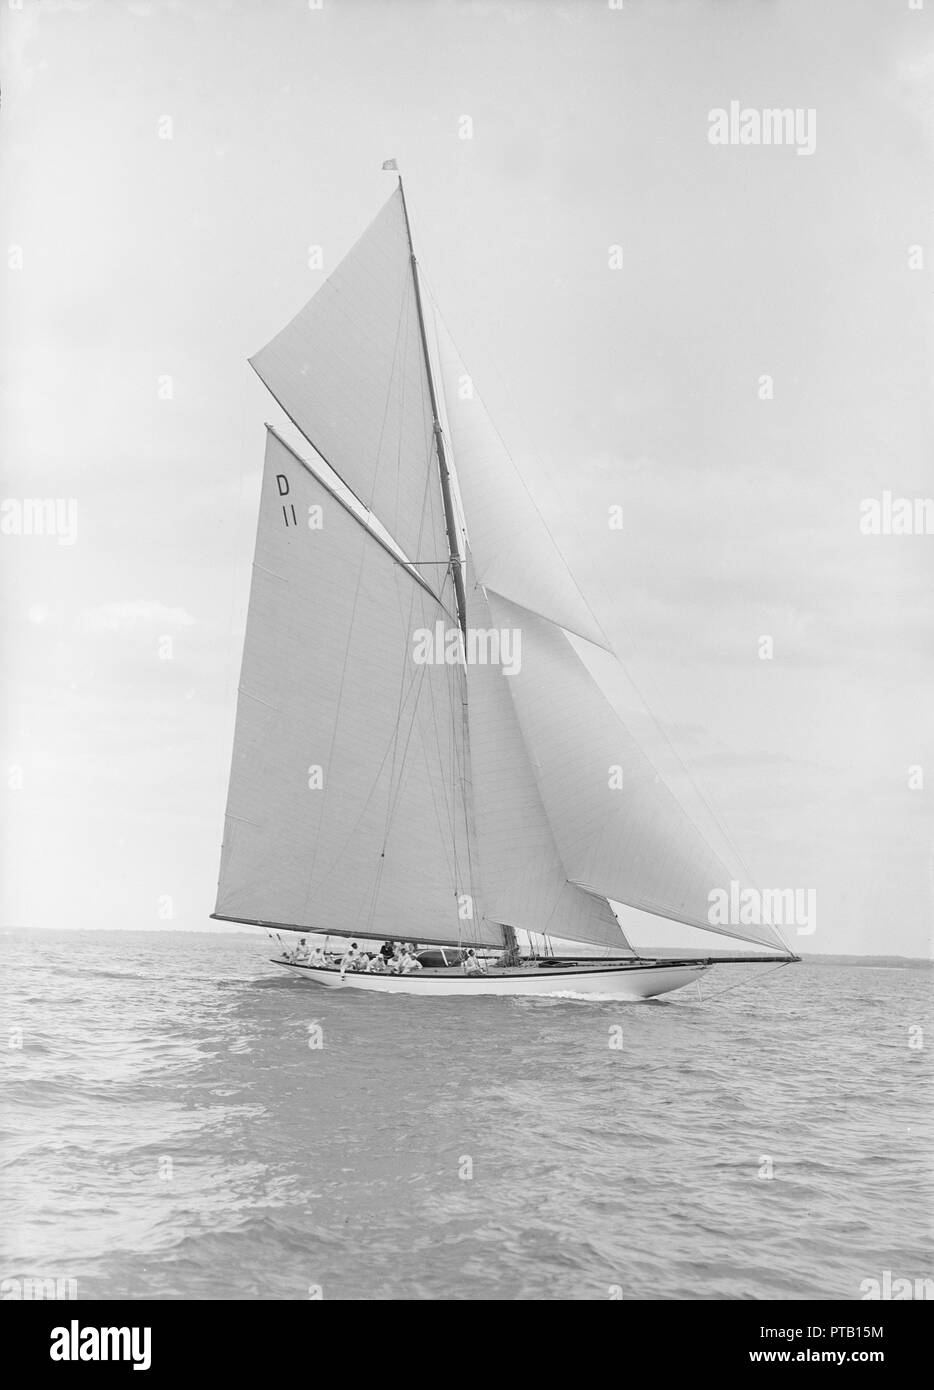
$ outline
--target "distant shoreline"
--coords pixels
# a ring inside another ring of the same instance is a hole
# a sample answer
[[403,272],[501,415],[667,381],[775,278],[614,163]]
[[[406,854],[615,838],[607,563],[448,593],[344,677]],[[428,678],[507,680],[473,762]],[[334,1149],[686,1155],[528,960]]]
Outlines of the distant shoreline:
[[[216,940],[226,938],[256,937],[261,928],[244,926],[241,930],[227,928],[215,930],[140,927],[110,928],[77,926],[67,927],[26,927],[6,925],[0,927],[0,936],[26,935],[34,932],[70,934],[77,932],[102,936],[147,935],[153,937],[175,936],[193,940]],[[934,968],[934,958],[891,955],[865,955],[801,952],[803,963],[818,965],[844,964],[869,967]],[[715,950],[707,952],[689,948],[659,947],[654,949],[646,947],[656,959],[681,958],[687,955],[703,955],[715,959],[719,953]],[[325,934],[308,931],[306,935],[311,938]],[[750,962],[755,963],[755,955],[750,952]],[[736,954],[725,949],[724,954]]]

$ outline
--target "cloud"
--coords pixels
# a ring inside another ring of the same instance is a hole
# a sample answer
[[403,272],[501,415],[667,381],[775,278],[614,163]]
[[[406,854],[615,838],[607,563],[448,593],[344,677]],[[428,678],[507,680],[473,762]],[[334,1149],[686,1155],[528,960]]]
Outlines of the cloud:
[[896,76],[899,86],[898,94],[904,107],[920,121],[926,138],[931,143],[934,139],[934,51],[923,54],[918,54],[899,61],[896,67]]

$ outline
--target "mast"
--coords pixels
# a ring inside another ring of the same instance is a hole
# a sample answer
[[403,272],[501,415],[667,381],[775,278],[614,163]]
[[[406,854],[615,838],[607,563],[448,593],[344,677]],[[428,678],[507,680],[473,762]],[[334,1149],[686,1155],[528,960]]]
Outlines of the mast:
[[467,620],[463,560],[461,555],[443,432],[439,415],[437,397],[430,357],[421,296],[418,272],[402,178],[400,174],[398,184],[401,197],[409,248],[420,336],[428,382],[434,434],[437,453],[449,551],[449,558],[454,581],[458,621],[462,634],[466,637]]
[[[465,561],[461,555],[444,436],[439,414],[437,396],[430,356],[421,295],[419,277],[402,177],[400,173],[398,183],[402,204],[409,250],[420,336],[429,390],[430,401],[449,549],[449,559],[454,582],[456,607],[460,630],[465,639],[467,631],[467,611],[464,572]],[[507,950],[515,950],[518,941],[514,930],[510,925],[501,924],[504,945]],[[465,727],[467,714],[465,701]]]

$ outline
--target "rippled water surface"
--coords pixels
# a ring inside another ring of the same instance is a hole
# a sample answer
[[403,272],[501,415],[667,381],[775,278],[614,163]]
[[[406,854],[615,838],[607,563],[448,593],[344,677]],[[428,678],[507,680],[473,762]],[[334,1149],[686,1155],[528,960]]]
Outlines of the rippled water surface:
[[863,1279],[931,1275],[931,970],[805,963],[772,973],[720,966],[695,990],[643,1005],[568,1000],[424,999],[317,990],[271,966],[262,937],[127,933],[41,932],[3,936],[5,1072],[2,1178],[2,1276],[77,1278],[79,1297],[306,1298],[320,1287],[325,1298],[606,1299],[614,1290],[625,1298],[858,1298]]

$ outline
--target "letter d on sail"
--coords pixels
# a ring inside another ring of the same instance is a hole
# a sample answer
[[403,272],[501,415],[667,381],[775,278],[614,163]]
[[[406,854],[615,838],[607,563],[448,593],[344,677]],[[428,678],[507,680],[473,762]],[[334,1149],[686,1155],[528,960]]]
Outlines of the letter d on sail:
[[[284,503],[282,509],[285,527],[292,525],[297,526],[297,517],[294,504],[288,504],[288,510]],[[280,497],[285,497],[289,495],[290,489],[290,485],[287,476],[280,473],[276,473],[276,480],[278,492]]]

